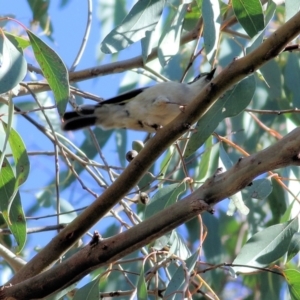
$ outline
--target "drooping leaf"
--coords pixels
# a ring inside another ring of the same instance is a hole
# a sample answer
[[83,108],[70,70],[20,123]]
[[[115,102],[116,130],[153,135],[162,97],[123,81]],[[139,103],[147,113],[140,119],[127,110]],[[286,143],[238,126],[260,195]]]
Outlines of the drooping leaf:
[[118,153],[118,156],[120,160],[122,168],[123,167],[125,167],[126,163],[126,153],[127,137],[127,133],[125,130],[121,129],[117,129],[116,131],[115,129],[115,135],[116,145]]
[[190,250],[187,245],[186,242],[179,233],[176,232],[176,230],[173,230],[169,239],[168,244],[171,245],[168,255],[170,256],[174,254],[175,255],[183,259],[187,259],[191,254]]
[[165,66],[174,55],[178,53],[180,46],[180,42],[182,27],[188,4],[182,4],[177,7],[172,9],[175,11],[174,15],[168,23],[164,28],[165,29],[162,34],[159,41],[158,56],[161,66]]
[[128,14],[119,26],[112,30],[104,39],[101,44],[101,51],[107,54],[117,52],[140,40],[145,37],[146,32],[154,30],[161,16],[165,1],[159,0],[144,0],[136,2],[136,3]]
[[243,197],[244,201],[247,201],[253,198],[261,200],[265,199],[269,196],[272,191],[272,184],[270,180],[266,179],[256,179],[258,180],[254,180],[251,185],[246,187],[243,191]]
[[258,32],[264,29],[264,18],[262,6],[260,0],[232,0],[232,4],[233,6],[234,12],[238,20],[243,27],[244,29],[250,37],[254,37]]
[[[29,174],[30,168],[30,164],[27,152],[26,147],[20,135],[12,128],[10,128],[9,140],[10,148],[11,148],[15,164],[16,174],[16,183],[17,187],[21,186],[27,179]],[[7,127],[6,123],[2,122],[4,128],[6,132]]]
[[145,219],[148,218],[156,213],[160,211],[167,206],[172,204],[172,203],[176,202],[180,194],[184,192],[186,188],[186,184],[184,183],[180,183],[182,184],[174,183],[176,184],[171,184],[158,190],[154,196],[152,197],[151,201],[147,206],[145,212]]
[[295,233],[293,237],[292,238],[291,242],[289,246],[288,251],[287,261],[290,261],[293,257],[299,253],[300,249],[300,233]]
[[95,279],[76,291],[75,295],[73,298],[73,300],[98,300],[99,298],[99,281],[96,279]]
[[194,29],[202,14],[202,4],[203,0],[196,0],[189,4],[189,8],[185,17],[183,26],[184,30],[190,31]]
[[298,270],[292,269],[288,269],[283,271],[285,277],[287,281],[290,293],[291,299],[292,300],[296,300],[300,299],[300,273]]
[[144,263],[141,268],[141,269],[137,285],[137,296],[138,300],[147,300],[148,298],[147,288],[145,280],[144,267]]
[[[291,240],[293,236],[298,230],[298,219],[296,218],[288,222],[271,226],[259,232],[252,236],[242,248],[240,252],[236,258],[233,262],[233,264],[246,265],[243,267],[233,267],[234,273],[251,273],[256,270],[250,267],[265,267],[273,263],[284,255],[288,250]],[[249,268],[245,267],[248,266]]]
[[[164,295],[165,297],[163,298],[172,300],[177,299],[184,299],[185,291],[181,290],[186,286],[187,288],[186,277],[186,273],[187,271],[190,275],[193,270],[197,260],[198,256],[198,249],[196,252],[187,259],[186,258],[184,269],[182,265],[180,266],[172,277],[171,281],[169,283]],[[178,295],[178,291],[181,291],[180,296],[180,298],[176,297]]]
[[10,164],[6,158],[5,158],[2,165],[0,173],[0,209],[5,220],[8,226],[15,238],[17,242],[18,248],[17,247],[19,253],[22,250],[25,244],[27,236],[26,231],[26,224],[24,212],[21,203],[19,192],[17,192],[11,205],[9,212],[8,211],[9,202],[11,198],[15,191],[16,183],[16,179],[12,168]]
[[52,49],[39,38],[34,34],[31,31],[27,30],[28,35],[34,52],[35,57],[39,64],[41,68],[44,75],[48,82],[50,87],[54,94],[60,116],[64,114],[69,97],[69,80],[68,71],[66,67],[61,59],[56,52]]
[[[241,192],[240,191],[235,194],[229,197],[230,201],[227,212],[227,215],[232,216],[234,213],[236,209],[241,213],[245,215],[249,214],[249,209],[245,204],[243,200]],[[220,144],[220,148],[219,150],[220,156],[219,158],[220,162],[224,167],[224,171],[230,169],[233,165],[233,163],[226,152],[222,144]]]
[[13,45],[13,44],[3,33],[0,36],[0,94],[7,92],[15,87],[22,81],[26,74],[27,70],[27,63],[23,56],[23,52]]
[[212,64],[216,54],[219,39],[220,29],[220,8],[218,0],[207,0],[202,2],[202,11],[204,27],[203,35],[205,48],[208,60]]
[[33,15],[33,20],[31,20],[35,23],[38,23],[43,30],[46,35],[50,37],[53,32],[53,26],[49,15],[48,12],[50,1],[48,0],[27,0],[28,3],[32,11]]
[[298,0],[285,0],[285,21],[287,21],[291,18],[299,11],[300,7],[300,1]]

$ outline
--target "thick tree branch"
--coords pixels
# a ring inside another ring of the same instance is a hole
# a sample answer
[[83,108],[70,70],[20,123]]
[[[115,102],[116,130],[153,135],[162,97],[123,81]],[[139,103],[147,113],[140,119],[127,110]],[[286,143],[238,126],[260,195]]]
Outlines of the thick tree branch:
[[87,245],[80,251],[64,262],[45,272],[21,283],[5,289],[0,294],[0,299],[7,299],[4,297],[14,297],[14,299],[32,299],[44,297],[77,281],[95,269],[113,262],[138,249],[148,244],[152,241],[191,219],[200,213],[211,210],[211,205],[215,204],[223,199],[232,195],[244,188],[254,179],[267,171],[291,165],[300,165],[300,128],[297,128],[275,144],[258,153],[245,158],[239,159],[237,163],[228,171],[210,178],[197,190],[185,198],[130,229],[110,238],[102,240],[97,243]]
[[[271,35],[261,46],[245,57],[234,61],[217,76],[210,85],[200,93],[196,99],[171,123],[156,134],[156,136],[149,141],[146,146],[139,154],[129,165],[115,182],[91,205],[68,226],[63,230],[39,253],[23,268],[15,275],[11,281],[12,284],[19,283],[41,272],[48,267],[66,251],[93,225],[103,216],[121,199],[133,188],[144,173],[155,161],[161,155],[165,149],[183,134],[189,127],[189,125],[197,121],[216,100],[220,96],[230,87],[246,76],[251,74],[263,64],[280,53],[285,46],[297,36],[300,31],[300,13],[297,14]],[[211,204],[215,200],[210,200]],[[223,101],[221,97],[219,101]]]

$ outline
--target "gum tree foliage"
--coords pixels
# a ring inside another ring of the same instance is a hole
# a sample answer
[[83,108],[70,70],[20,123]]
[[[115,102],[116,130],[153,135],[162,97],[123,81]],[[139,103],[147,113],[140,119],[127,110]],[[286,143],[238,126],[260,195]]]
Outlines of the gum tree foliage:
[[[0,81],[2,119],[0,165],[1,244],[0,248],[2,285],[0,299],[37,299],[95,299],[118,296],[124,299],[300,299],[298,204],[299,194],[300,135],[297,127],[299,123],[300,67],[298,47],[300,27],[299,0],[276,1],[242,0],[223,1],[211,0],[179,1],[175,0],[102,1],[86,3],[85,15],[97,17],[82,23],[82,45],[76,47],[70,39],[69,48],[78,47],[76,60],[67,68],[55,40],[55,31],[64,30],[53,22],[49,8],[51,1],[28,0],[33,22],[24,25],[21,16],[3,16],[1,32],[1,58]],[[113,86],[116,73],[121,73],[121,83],[114,87],[118,93],[168,80],[189,82],[200,73],[217,68],[215,78],[173,122],[152,136],[125,130],[102,131],[99,127],[72,133],[62,132],[60,126],[64,111],[82,103],[101,101],[105,88],[102,83],[106,76]],[[93,66],[78,65],[86,50],[91,22],[96,22],[101,41],[96,45],[98,62]],[[97,78],[97,89],[86,90],[81,87],[81,82]],[[33,175],[37,185],[29,197],[26,192],[27,181]],[[46,165],[48,170],[45,187],[39,185],[39,174]],[[126,153],[133,150],[139,154],[130,162],[126,161]],[[14,122],[20,120],[29,128],[26,134]],[[70,1],[62,1],[61,6],[72,14]],[[53,232],[40,234],[40,223]],[[29,134],[35,137],[34,143],[26,141]],[[10,280],[5,276],[11,271]]]

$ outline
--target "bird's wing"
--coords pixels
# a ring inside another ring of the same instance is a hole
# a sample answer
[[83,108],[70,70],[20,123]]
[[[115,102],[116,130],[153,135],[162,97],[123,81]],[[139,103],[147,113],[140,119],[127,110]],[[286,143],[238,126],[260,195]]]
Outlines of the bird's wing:
[[139,88],[122,94],[106,100],[98,104],[100,106],[104,104],[120,104],[128,102],[130,100],[135,97],[139,94],[141,93],[149,87],[142,87],[144,88]]
[[105,104],[117,104],[121,105],[124,104],[141,93],[146,89],[149,87],[143,87],[145,88],[141,88],[130,91],[114,97],[103,101],[95,105],[82,105],[78,111],[65,112],[63,118],[65,122],[74,118],[80,117],[84,115],[93,115],[97,107],[100,107]]

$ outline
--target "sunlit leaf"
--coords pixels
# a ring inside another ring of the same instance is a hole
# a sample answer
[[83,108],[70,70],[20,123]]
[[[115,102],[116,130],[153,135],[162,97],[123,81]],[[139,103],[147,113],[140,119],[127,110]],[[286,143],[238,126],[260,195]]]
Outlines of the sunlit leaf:
[[291,18],[298,12],[299,12],[300,6],[300,1],[298,0],[285,0],[285,21],[287,21]]
[[19,50],[27,48],[29,45],[30,47],[30,42],[29,40],[19,36],[6,32],[5,31],[5,35],[18,49],[19,47]]
[[186,30],[189,31],[194,29],[202,13],[202,4],[203,0],[196,0],[189,4],[189,8],[185,16],[183,27],[185,31]]
[[290,293],[291,299],[292,300],[296,300],[300,299],[300,272],[297,270],[292,269],[288,269],[283,271],[285,277],[287,281]]
[[253,198],[261,200],[265,199],[269,196],[272,191],[272,184],[270,180],[266,179],[256,179],[258,180],[254,180],[251,185],[246,187],[243,191],[243,197],[244,201],[247,201]]
[[258,32],[264,29],[264,17],[262,7],[260,0],[232,0],[232,4],[233,6],[234,12],[238,20],[245,30],[250,37],[254,37]]
[[181,295],[180,299],[184,299],[185,297],[184,298],[185,291],[181,290],[186,286],[187,286],[186,279],[186,271],[190,274],[193,270],[197,260],[198,256],[198,251],[196,251],[193,255],[186,259],[184,268],[182,265],[180,266],[172,277],[171,281],[169,283],[164,295],[166,296],[164,298],[172,300],[177,299],[179,299],[176,297],[178,292],[182,292],[179,294]]
[[273,263],[284,255],[288,250],[291,240],[293,236],[298,230],[298,219],[296,218],[286,223],[271,226],[259,232],[252,236],[242,248],[240,252],[236,258],[233,262],[233,264],[246,265],[243,267],[233,267],[233,270],[237,273],[250,273],[255,271],[254,267],[265,267]]
[[183,22],[187,9],[187,4],[182,4],[174,9],[174,15],[165,27],[165,29],[162,34],[159,41],[158,56],[161,65],[163,66],[168,63],[168,62],[174,55],[178,53],[180,46],[180,41]]
[[49,6],[50,2],[49,0],[27,0],[28,3],[32,11],[33,15],[33,22],[38,23],[39,23],[41,27],[46,35],[51,36],[52,32],[53,32],[53,28],[50,17],[48,13]]
[[4,159],[1,169],[0,174],[0,209],[5,220],[8,226],[15,238],[17,242],[18,248],[18,253],[22,250],[25,244],[27,236],[26,231],[26,224],[24,212],[21,203],[19,192],[16,193],[15,197],[11,206],[9,212],[8,211],[9,202],[11,198],[15,191],[16,183],[16,179],[12,168],[10,164],[7,159]]
[[207,55],[209,61],[212,65],[217,49],[220,31],[220,8],[218,0],[207,0],[202,2],[202,12],[204,27],[203,35],[205,48]]
[[172,203],[176,202],[180,194],[181,194],[185,191],[186,187],[185,183],[181,183],[181,184],[176,183],[174,184],[168,185],[158,190],[154,196],[153,196],[149,205],[147,205],[145,212],[145,218],[148,218],[154,214],[160,211],[167,206],[172,204]]
[[54,94],[57,105],[58,111],[61,116],[64,114],[69,97],[69,83],[68,72],[66,67],[61,59],[55,51],[48,46],[39,38],[34,34],[28,30],[27,31],[34,53],[35,57],[39,64],[41,68],[44,75],[48,82],[50,87]]
[[109,33],[104,39],[101,44],[101,51],[105,53],[114,53],[124,49],[133,43],[138,41],[145,37],[146,32],[154,30],[161,16],[162,11],[164,6],[164,1],[160,0],[149,0],[145,1],[139,1],[135,4],[131,10],[119,26]]
[[289,246],[288,251],[287,261],[289,261],[296,255],[300,252],[300,233],[295,233],[292,238],[291,242]]
[[141,268],[141,269],[137,285],[137,296],[138,300],[147,300],[148,298],[147,288],[145,280],[144,269],[144,263]]
[[0,36],[0,94],[8,91],[12,89],[16,86],[22,81],[26,74],[27,70],[27,63],[23,55],[22,51],[15,47],[11,41],[2,33]]
[[168,255],[170,256],[174,254],[175,255],[183,259],[187,259],[191,254],[187,244],[183,237],[174,230],[173,230],[169,239],[168,244],[172,247],[170,247]]
[[[26,149],[26,147],[20,135],[12,128],[10,128],[9,140],[10,148],[11,148],[15,163],[16,175],[16,181],[17,187],[18,187],[24,183],[27,179],[29,175],[30,168],[30,164],[28,156]],[[7,126],[3,121],[2,124],[5,130],[7,130]]]

